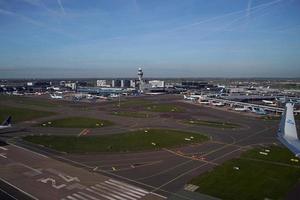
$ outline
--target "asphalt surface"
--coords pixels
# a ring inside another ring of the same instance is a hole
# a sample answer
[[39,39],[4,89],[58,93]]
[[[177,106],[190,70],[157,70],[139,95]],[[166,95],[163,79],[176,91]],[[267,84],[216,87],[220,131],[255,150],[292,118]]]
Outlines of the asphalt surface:
[[[196,195],[182,190],[185,184],[194,177],[204,173],[227,160],[238,157],[241,153],[256,146],[279,145],[276,138],[276,133],[278,125],[278,121],[265,121],[255,116],[242,113],[237,113],[220,108],[216,109],[192,104],[181,101],[181,97],[167,95],[163,96],[137,97],[139,99],[146,99],[159,104],[168,103],[184,108],[184,112],[158,113],[149,112],[152,117],[148,118],[138,118],[117,116],[110,114],[114,111],[148,112],[143,105],[135,104],[118,108],[114,102],[94,104],[77,104],[73,103],[55,107],[47,108],[36,106],[28,106],[31,108],[57,112],[57,115],[39,119],[23,122],[15,127],[27,130],[9,133],[9,137],[32,134],[59,135],[78,135],[83,129],[53,128],[48,128],[32,126],[46,121],[71,116],[83,116],[109,120],[115,123],[115,126],[94,129],[90,129],[89,135],[97,135],[121,133],[127,131],[148,128],[164,128],[188,131],[207,135],[211,139],[205,143],[182,147],[154,151],[127,153],[104,153],[82,154],[64,154],[38,146],[29,145],[16,139],[10,141],[47,157],[48,161],[42,161],[46,158],[37,158],[27,151],[25,156],[23,151],[16,151],[16,146],[8,147],[14,152],[8,156],[16,162],[20,162],[31,167],[38,163],[34,168],[49,168],[50,166],[67,174],[75,170],[84,170],[76,173],[76,176],[84,179],[93,175],[90,180],[86,180],[85,187],[90,187],[94,184],[99,184],[97,181],[104,182],[110,178],[132,185],[143,190],[174,199],[202,199]],[[240,128],[228,129],[190,125],[181,122],[192,119],[222,121],[239,124]],[[18,186],[26,191],[31,191],[32,186],[27,188],[27,183],[15,182]],[[68,192],[62,192],[55,197],[59,199],[72,194]],[[3,102],[8,105],[24,107],[24,105],[12,102]],[[45,185],[33,181],[37,188],[41,191],[40,187]],[[6,171],[13,177],[15,173],[10,168]],[[91,181],[95,176],[100,176],[96,181]],[[290,195],[288,199],[294,199],[294,195]],[[295,187],[294,191],[299,191],[299,187]],[[47,188],[42,188],[44,190],[54,192]],[[27,179],[19,176],[19,180]],[[41,195],[42,199],[49,198]],[[0,157],[0,161],[7,160]],[[79,194],[77,189],[74,193]]]

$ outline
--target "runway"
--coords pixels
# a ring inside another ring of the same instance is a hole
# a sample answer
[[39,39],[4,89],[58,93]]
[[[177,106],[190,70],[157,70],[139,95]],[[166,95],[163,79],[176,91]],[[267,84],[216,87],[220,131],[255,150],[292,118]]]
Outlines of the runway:
[[145,200],[149,199],[158,200],[165,198],[155,193],[133,185],[120,181],[117,179],[101,175],[92,171],[76,167],[51,158],[47,156],[13,145],[8,145],[1,148],[1,151],[5,151],[5,153],[1,152],[2,157],[0,158],[1,174],[1,196],[2,196],[8,199],[46,199],[75,200],[86,199],[100,200],[104,199],[112,200],[125,199],[136,200],[138,199]]

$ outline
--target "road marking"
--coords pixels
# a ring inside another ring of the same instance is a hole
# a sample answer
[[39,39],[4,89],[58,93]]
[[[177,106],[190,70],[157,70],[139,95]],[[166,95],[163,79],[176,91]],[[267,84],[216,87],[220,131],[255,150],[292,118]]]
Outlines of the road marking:
[[77,192],[80,194],[93,200],[101,200],[97,198],[87,194],[83,192]]
[[77,199],[71,196],[67,196],[68,199],[73,200],[77,200]]
[[126,191],[122,189],[118,188],[115,187],[104,183],[100,183],[102,184],[96,184],[96,187],[105,188],[112,189],[118,192],[118,191],[129,195],[136,198],[137,198],[141,197],[137,195],[130,192],[131,191]]
[[5,155],[7,154],[1,153],[0,152],[0,157],[7,158]]
[[108,180],[111,182],[112,182],[122,185],[126,187],[128,187],[141,192],[146,194],[150,193],[148,191],[141,189],[125,183],[115,180],[111,179]]
[[129,191],[136,194],[137,195],[145,196],[146,194],[133,190],[131,190],[125,187],[114,183],[108,182],[106,180],[106,183],[114,186],[122,189],[125,190]]
[[72,195],[82,200],[90,200],[80,195],[75,193],[75,194]]
[[0,179],[0,180],[4,182],[10,186],[16,189],[26,195],[35,200],[37,200],[39,199],[30,194],[15,186],[5,180],[1,178]]
[[2,189],[0,187],[0,191],[1,191],[12,198],[16,200],[19,200]]
[[8,149],[4,147],[0,147],[0,149],[7,151]]
[[44,158],[49,158],[49,157],[42,154],[36,152],[22,147],[12,144],[9,145],[16,147],[17,148],[18,148],[22,149],[35,154],[40,156]]
[[102,189],[97,188],[93,186],[91,186],[92,189],[103,193],[107,195],[109,195],[115,198],[120,200],[124,200],[124,198],[119,196],[120,195],[117,195],[113,194],[111,190],[110,191],[106,191]]
[[150,194],[157,196],[164,199],[167,199],[167,197],[160,195],[156,193],[150,192]]
[[115,200],[117,199],[108,196],[104,194],[102,194],[93,190],[89,188],[86,188],[86,190],[90,192],[100,196],[107,199],[111,200]]

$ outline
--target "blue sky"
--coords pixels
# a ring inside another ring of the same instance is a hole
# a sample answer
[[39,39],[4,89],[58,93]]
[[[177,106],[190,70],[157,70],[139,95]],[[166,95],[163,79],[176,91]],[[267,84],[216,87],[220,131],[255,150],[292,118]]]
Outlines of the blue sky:
[[19,78],[106,77],[135,77],[138,66],[143,66],[145,77],[300,77],[300,0],[294,0],[123,0],[0,0],[0,78]]

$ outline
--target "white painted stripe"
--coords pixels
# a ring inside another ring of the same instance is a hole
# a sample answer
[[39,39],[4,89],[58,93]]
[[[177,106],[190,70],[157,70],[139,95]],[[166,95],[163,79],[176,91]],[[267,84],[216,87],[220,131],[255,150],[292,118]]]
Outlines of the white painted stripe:
[[71,196],[67,196],[68,199],[73,200],[78,200],[76,198]]
[[90,192],[100,196],[107,199],[112,200],[116,200],[116,199],[111,197],[104,194],[102,194],[93,190],[89,188],[86,188],[86,190]]
[[72,195],[78,198],[78,199],[85,200],[90,200],[80,195],[75,193],[75,194]]
[[5,180],[1,178],[0,179],[0,180],[4,182],[14,188],[26,195],[35,200],[38,200],[38,198],[37,198],[32,195],[28,193],[13,185]]
[[7,151],[8,149],[4,147],[0,147],[0,149]]
[[12,144],[9,145],[16,147],[17,148],[18,148],[22,149],[35,154],[40,156],[44,158],[50,158],[42,154],[36,152],[22,147]]
[[146,194],[133,190],[130,189],[121,185],[120,185],[106,181],[105,180],[106,183],[114,186],[120,188],[125,189],[123,190],[129,191],[136,194],[143,196],[147,195]]
[[115,180],[111,179],[109,179],[110,181],[124,186],[127,187],[131,188],[140,192],[147,194],[150,193],[148,191],[138,188],[128,184]]
[[101,200],[97,198],[82,192],[77,192],[80,194],[93,200]]
[[0,192],[1,191],[12,198],[16,200],[18,200],[18,199],[8,193],[0,188]]
[[161,198],[166,199],[167,199],[167,197],[160,195],[156,193],[150,192],[150,194],[152,194]]
[[124,198],[114,194],[110,191],[109,191],[102,189],[97,188],[93,186],[91,186],[92,189],[100,192],[105,194],[109,196],[111,196],[115,198],[120,200],[124,200]]
[[[126,196],[128,196],[127,198],[132,198],[132,200],[135,199],[135,198],[140,198],[140,196],[137,195],[119,188],[113,187],[113,186],[107,184],[105,186],[104,183],[101,183],[101,184],[96,184],[96,187],[101,187],[101,188],[108,188],[108,189],[116,190],[117,192],[122,192],[124,196],[125,194],[128,194]],[[128,196],[129,194],[130,196]],[[133,197],[135,197],[134,199]],[[129,197],[132,196],[132,197]]]
[[0,154],[1,157],[6,158],[8,158],[4,155],[6,154],[1,153],[3,154]]

